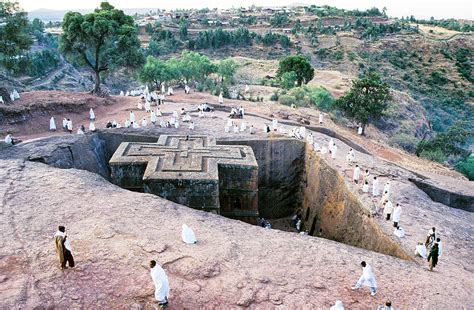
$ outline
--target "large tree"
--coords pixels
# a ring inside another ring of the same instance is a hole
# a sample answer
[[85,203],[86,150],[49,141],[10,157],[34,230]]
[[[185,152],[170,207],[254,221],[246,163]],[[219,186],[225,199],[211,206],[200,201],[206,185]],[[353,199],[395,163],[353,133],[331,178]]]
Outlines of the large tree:
[[156,89],[160,89],[162,83],[171,81],[176,80],[180,78],[180,72],[178,62],[175,58],[171,58],[170,60],[166,61],[156,58],[152,56],[148,56],[145,64],[139,72],[138,76],[141,82],[151,85],[153,85]]
[[365,134],[365,127],[370,121],[374,121],[380,118],[388,105],[387,101],[391,98],[389,85],[381,80],[379,75],[374,73],[370,73],[359,79],[353,80],[351,89],[347,94],[336,101],[336,107],[342,111],[347,116],[362,124],[362,134]]
[[31,36],[27,33],[28,25],[27,13],[21,10],[17,2],[4,1],[0,1],[0,64],[9,69],[13,69],[24,52],[29,50],[32,43]]
[[133,18],[127,15],[121,10],[116,9],[107,2],[102,2],[99,8],[92,13],[83,15],[77,12],[68,12],[65,16],[63,22],[63,33],[60,38],[60,50],[71,60],[78,65],[88,67],[95,73],[95,85],[93,93],[100,93],[101,77],[101,73],[115,69],[119,67],[137,67],[143,63],[143,55],[140,48],[140,42],[137,35],[138,31],[134,24]]
[[314,70],[311,65],[309,61],[306,57],[299,55],[294,56],[289,56],[279,61],[279,68],[277,74],[277,76],[281,78],[284,73],[293,71],[296,75],[296,81],[298,86],[301,86],[303,83],[306,84],[313,79],[314,75]]

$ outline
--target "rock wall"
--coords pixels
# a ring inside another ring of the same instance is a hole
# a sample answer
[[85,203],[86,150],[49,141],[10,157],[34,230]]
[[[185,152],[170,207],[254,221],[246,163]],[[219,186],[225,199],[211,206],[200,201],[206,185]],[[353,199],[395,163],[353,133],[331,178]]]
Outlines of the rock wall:
[[245,140],[233,141],[220,139],[216,144],[239,145],[247,145],[252,147],[259,167],[258,176],[258,197],[259,213],[261,217],[268,218],[280,218],[288,216],[294,213],[297,208],[301,206],[302,202],[302,192],[301,185],[304,168],[305,143],[294,139],[271,138],[265,139]]
[[344,180],[335,169],[331,167],[319,156],[312,150],[307,150],[305,156],[305,166],[304,197],[302,214],[303,220],[303,229],[308,230],[310,235],[322,237],[370,250],[409,260],[409,257],[399,245],[390,237],[385,234],[367,211],[347,188]]

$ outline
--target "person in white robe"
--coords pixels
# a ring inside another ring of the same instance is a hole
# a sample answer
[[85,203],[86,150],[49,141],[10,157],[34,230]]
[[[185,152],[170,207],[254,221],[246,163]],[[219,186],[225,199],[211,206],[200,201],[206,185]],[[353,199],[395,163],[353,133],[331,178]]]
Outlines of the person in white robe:
[[147,127],[148,123],[146,119],[144,118],[143,117],[141,124],[142,127]]
[[312,133],[311,132],[309,133],[308,134],[306,138],[306,142],[310,145],[313,145],[314,142],[314,138]]
[[95,120],[95,114],[92,108],[91,107],[89,112],[90,114],[90,120],[93,121]]
[[67,130],[71,133],[72,133],[73,127],[73,125],[72,120],[68,119],[67,122]]
[[328,152],[328,151],[327,147],[323,146],[322,148],[321,146],[321,154],[327,154]]
[[203,118],[205,116],[203,111],[201,109],[199,112],[199,118]]
[[245,109],[241,106],[239,109],[239,113],[242,117],[242,119],[245,115]]
[[147,100],[145,103],[145,110],[148,114],[151,110],[151,105],[150,101]]
[[134,112],[132,110],[130,113],[130,117],[129,118],[131,123],[132,121],[134,123],[136,121]]
[[351,148],[346,156],[346,160],[349,165],[352,166],[353,163],[355,158],[355,154],[352,148]]
[[249,132],[250,130],[250,134],[255,134],[255,129],[253,125],[251,125]]
[[362,135],[362,128],[360,125],[358,128],[358,135]]
[[2,96],[0,96],[0,103],[4,104],[4,101]]
[[370,173],[368,169],[366,169],[364,175],[363,180],[364,184],[366,183],[368,184],[370,176]]
[[190,122],[191,121],[191,117],[190,114],[187,114],[183,116],[183,122]]
[[130,96],[130,92],[128,90],[125,95],[126,96]]
[[194,130],[195,128],[195,126],[194,122],[190,122],[189,127],[188,126],[189,130]]
[[13,138],[12,134],[8,133],[10,134],[7,134],[4,140],[5,144],[9,145],[13,145],[14,144],[13,139]]
[[164,83],[162,83],[161,86],[161,93],[164,94],[165,93],[165,89],[166,87]]
[[306,138],[306,127],[302,126],[300,127],[299,128],[299,133],[302,140]]
[[56,131],[56,126],[54,117],[51,117],[50,122],[50,127],[49,125],[50,131]]
[[113,119],[112,124],[112,128],[117,128],[118,123],[117,122],[115,119]]
[[170,119],[170,123],[173,127],[177,121],[176,117],[173,115],[172,115]]
[[379,181],[376,176],[374,176],[372,186],[372,196],[375,197],[379,196],[380,192],[380,188]]
[[223,104],[224,102],[224,100],[222,92],[219,94],[219,97],[218,101],[219,99],[219,104]]
[[331,153],[332,151],[332,149],[335,144],[333,138],[330,138],[330,140],[328,145],[328,149]]
[[371,294],[372,296],[376,295],[377,289],[377,284],[373,270],[371,266],[364,261],[362,261],[361,264],[363,270],[361,276],[354,287],[352,287],[353,290],[357,290],[362,286],[369,286],[371,289]]
[[151,111],[150,118],[152,124],[156,124],[157,120],[157,116],[155,112],[156,111]]
[[275,118],[273,118],[272,121],[272,129],[273,131],[277,131],[278,127],[278,120]]
[[233,127],[233,132],[235,133],[239,133],[239,128],[236,123]]
[[250,92],[250,88],[248,84],[246,84],[244,89],[244,93],[246,94]]
[[343,301],[337,300],[334,305],[329,309],[332,310],[344,310],[344,307],[342,302]]
[[129,119],[127,119],[124,124],[125,129],[126,128],[130,128],[131,127],[131,123]]
[[158,302],[160,307],[166,307],[168,303],[170,291],[168,278],[165,272],[162,267],[157,264],[153,259],[150,263],[150,274],[152,279],[155,286],[155,292],[154,297]]
[[156,115],[159,117],[163,116],[162,115],[162,113],[159,107],[158,107],[156,111]]
[[20,99],[20,96],[17,90],[15,88],[13,91],[13,95],[15,99],[15,100]]
[[319,115],[319,124],[323,124],[324,118],[324,116],[322,112],[320,112]]
[[399,226],[394,229],[394,235],[398,237],[399,238],[403,238],[405,235],[404,229],[400,226]]
[[165,128],[166,126],[166,124],[164,120],[162,118],[160,121],[160,127]]
[[246,122],[242,122],[240,127],[240,131],[242,132],[246,130],[247,129],[247,125]]
[[142,110],[143,108],[142,99],[139,99],[137,104],[137,108],[138,110]]
[[167,95],[170,96],[174,95],[174,91],[172,87],[168,87],[168,90]]
[[226,133],[229,133],[231,128],[229,125],[228,127],[226,123],[225,129],[224,127]]
[[136,128],[134,129],[140,128],[140,127],[138,123],[139,122],[132,122],[132,128]]
[[178,113],[175,109],[172,114],[174,118],[175,116],[176,120],[179,116],[178,117]]
[[391,201],[387,199],[383,204],[384,209],[383,212],[386,216],[386,220],[389,221],[392,213],[393,211],[393,205]]
[[83,127],[79,127],[76,133],[79,135],[84,135],[85,134],[83,129],[81,128]]
[[180,127],[179,121],[177,119],[174,125],[176,129],[179,129]]
[[67,118],[63,118],[62,124],[63,126],[63,130],[66,131],[67,131],[67,122],[68,124]]
[[389,196],[391,193],[391,185],[389,180],[388,180],[385,185],[384,188],[383,192],[386,193],[384,192],[388,193]]
[[401,215],[402,213],[402,209],[398,202],[393,211],[393,225],[394,227],[398,227],[400,220]]
[[189,94],[190,92],[190,87],[187,85],[185,85],[185,94]]
[[422,242],[418,242],[418,243],[415,250],[415,255],[422,257],[423,259],[427,259],[427,249],[424,243]]
[[334,144],[333,147],[331,154],[332,159],[335,160],[336,158],[338,148],[337,145]]
[[15,97],[13,93],[10,93],[10,98],[11,102],[14,102],[15,101]]
[[120,91],[120,96],[124,96],[124,91]]
[[364,181],[363,189],[362,189],[364,193],[368,193],[369,191],[369,185],[368,181]]
[[438,258],[442,258],[441,257],[443,253],[443,246],[442,242],[440,238],[438,238],[437,237],[436,242],[438,245]]
[[313,145],[314,150],[318,152],[321,152],[321,148],[319,144],[316,142],[314,142]]
[[89,127],[89,131],[93,132],[97,130],[96,129],[95,125],[93,121],[91,121]]
[[354,169],[353,176],[353,181],[357,184],[358,184],[360,177],[360,168],[357,164]]
[[197,240],[194,233],[192,229],[185,224],[183,224],[182,227],[182,239],[184,243],[189,244],[193,244],[197,243]]

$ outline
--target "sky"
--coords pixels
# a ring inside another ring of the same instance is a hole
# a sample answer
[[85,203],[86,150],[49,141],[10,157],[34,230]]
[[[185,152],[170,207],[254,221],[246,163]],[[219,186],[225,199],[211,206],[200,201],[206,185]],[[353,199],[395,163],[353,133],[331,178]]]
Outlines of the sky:
[[[212,8],[225,8],[255,5],[260,6],[280,6],[298,3],[304,4],[329,5],[346,9],[365,9],[373,7],[381,8],[386,7],[390,16],[397,17],[413,15],[417,18],[429,18],[432,16],[436,18],[453,18],[473,20],[474,12],[474,0],[451,0],[447,1],[433,0],[328,0],[312,1],[306,0],[207,0],[175,0],[171,1],[149,0],[108,0],[111,4],[118,8],[159,8],[163,9],[207,7]],[[79,1],[61,0],[17,0],[26,11],[30,11],[42,8],[63,10],[66,9],[92,9],[98,6],[102,0],[83,0]]]

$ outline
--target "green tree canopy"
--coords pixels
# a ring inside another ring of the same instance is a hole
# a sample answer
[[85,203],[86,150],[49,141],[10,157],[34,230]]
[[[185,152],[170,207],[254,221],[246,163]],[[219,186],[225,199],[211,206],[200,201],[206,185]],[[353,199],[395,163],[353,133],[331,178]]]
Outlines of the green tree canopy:
[[27,13],[21,10],[17,2],[4,1],[0,1],[0,64],[9,70],[13,69],[18,62],[24,52],[29,50],[32,43],[31,37],[27,32],[28,24]]
[[127,15],[121,10],[116,9],[107,2],[102,2],[99,8],[92,13],[83,15],[76,12],[68,12],[65,16],[63,22],[63,33],[60,39],[60,51],[75,63],[81,66],[89,67],[95,73],[95,86],[93,92],[100,93],[101,77],[101,73],[115,69],[119,67],[137,67],[143,63],[143,55],[140,48],[140,42],[137,35],[137,29],[134,24],[133,18]]
[[309,61],[306,57],[299,55],[295,56],[289,56],[281,60],[279,64],[279,68],[277,74],[277,76],[281,78],[285,72],[289,72],[293,71],[296,75],[296,81],[298,86],[301,86],[302,84],[306,84],[313,79],[314,75],[314,70],[311,65]]
[[382,81],[378,75],[374,73],[370,73],[365,76],[352,82],[352,86],[350,90],[347,94],[336,101],[336,107],[342,111],[347,116],[362,124],[362,134],[365,134],[365,126],[371,121],[379,119],[382,115],[388,104],[387,102],[390,98],[390,88],[388,84]]
[[218,63],[217,68],[218,66],[217,71],[221,78],[222,83],[223,81],[232,82],[235,73],[237,69],[237,64],[234,60],[230,59],[226,59],[228,60],[223,60]]
[[164,61],[160,59],[156,58],[152,56],[148,56],[145,64],[139,72],[138,76],[140,81],[147,84],[154,84],[156,89],[160,89],[161,83],[168,82],[179,78],[180,73],[177,67],[173,65],[172,60]]

